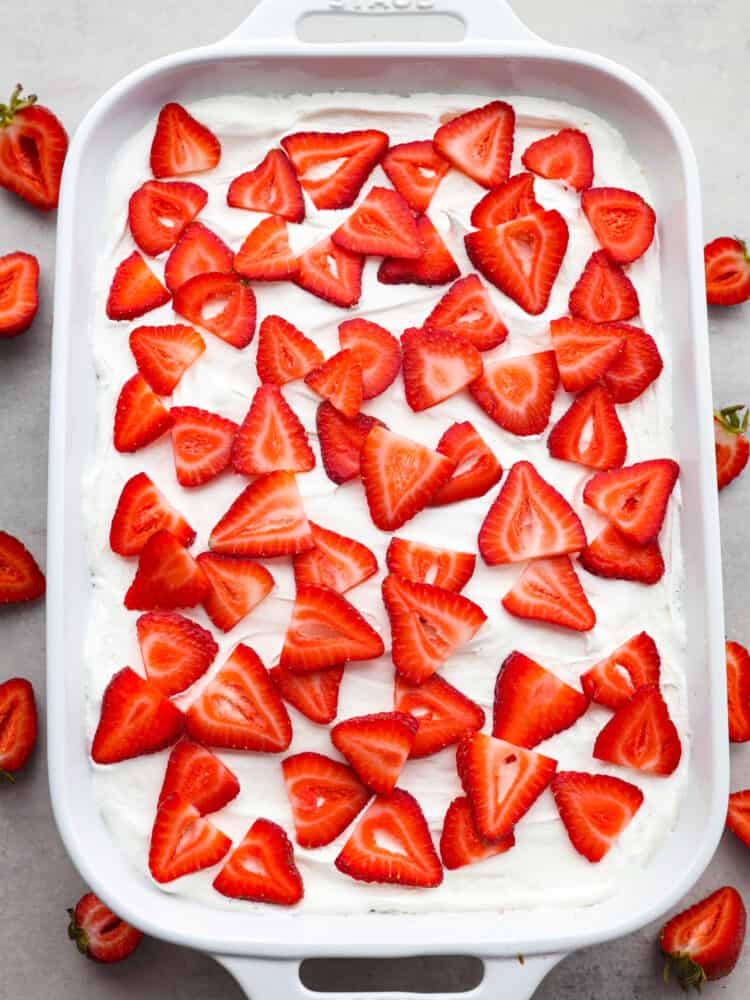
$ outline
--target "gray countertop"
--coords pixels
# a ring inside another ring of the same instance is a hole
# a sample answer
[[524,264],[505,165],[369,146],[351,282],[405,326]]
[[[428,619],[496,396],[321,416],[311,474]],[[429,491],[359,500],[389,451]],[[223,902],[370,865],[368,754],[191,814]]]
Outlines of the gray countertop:
[[[552,41],[602,53],[634,69],[663,93],[685,123],[698,155],[705,206],[705,238],[734,233],[750,236],[749,197],[750,5],[744,0],[614,0],[596,5],[587,0],[514,0],[515,11],[537,34]],[[207,957],[148,939],[128,962],[106,969],[84,961],[66,939],[66,910],[85,889],[59,841],[51,816],[42,739],[34,760],[15,786],[0,791],[0,1000],[131,1000],[228,1000],[242,996],[227,974]],[[129,71],[155,57],[222,37],[237,25],[255,0],[228,0],[211,5],[195,0],[157,4],[150,0],[30,0],[25,4],[0,1],[0,89],[5,97],[18,79],[56,110],[71,132],[95,99]],[[0,454],[0,527],[20,536],[43,563],[45,536],[48,382],[55,222],[0,192],[0,254],[21,248],[37,255],[42,266],[42,308],[30,333],[0,345],[0,411],[3,427]],[[655,942],[658,927],[649,927],[628,938],[571,955],[551,973],[536,994],[538,1000],[630,1000],[680,994],[661,985]],[[721,496],[726,616],[729,636],[750,645],[745,586],[750,575],[750,532],[747,519],[750,473]],[[710,317],[715,403],[725,405],[750,399],[748,352],[750,304]],[[44,606],[40,604],[1,612],[0,678],[18,673],[32,679],[44,704]],[[736,885],[750,905],[750,852],[727,834],[692,899],[728,882]],[[416,961],[412,986],[445,990],[462,985],[462,968],[431,969],[429,963]],[[749,951],[732,977],[705,991],[726,1000],[748,1000]],[[750,786],[750,748],[732,748],[732,788]],[[371,988],[391,982],[370,965],[361,980]],[[343,970],[328,969],[329,987]]]

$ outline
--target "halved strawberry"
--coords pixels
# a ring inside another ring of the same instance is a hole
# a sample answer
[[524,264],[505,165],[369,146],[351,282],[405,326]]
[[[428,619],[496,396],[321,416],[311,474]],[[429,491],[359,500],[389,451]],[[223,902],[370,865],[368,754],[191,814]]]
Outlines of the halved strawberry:
[[280,470],[291,472],[307,472],[315,466],[315,458],[302,423],[286,401],[279,387],[273,384],[262,384],[257,388],[248,412],[237,432],[231,450],[231,461],[235,471],[248,476],[260,475]]
[[598,382],[620,357],[624,348],[625,340],[623,332],[617,327],[594,324],[579,318],[563,317],[550,322],[550,333],[562,385],[569,392],[578,392]]
[[467,553],[435,547],[401,538],[393,537],[390,542],[386,554],[386,561],[389,572],[412,582],[429,584],[453,592],[460,592],[474,573],[476,558],[473,553]]
[[243,277],[250,280],[273,281],[292,279],[299,273],[299,263],[290,245],[286,220],[279,217],[271,216],[261,221],[248,235],[234,257],[234,270]]
[[257,167],[240,175],[232,180],[227,191],[227,204],[232,207],[273,214],[294,223],[301,223],[305,216],[305,211],[303,194],[291,163],[283,151],[278,149],[271,149]]
[[738,642],[728,641],[726,645],[726,660],[729,726],[729,738],[731,742],[742,743],[750,741],[750,652]]
[[473,733],[462,740],[458,747],[456,758],[458,774],[469,801],[472,816],[480,836],[491,841],[497,841],[511,833],[517,822],[524,816],[553,779],[558,761],[531,750],[518,747],[504,740],[495,738],[483,733]]
[[468,798],[461,796],[453,800],[449,806],[445,816],[440,842],[440,856],[446,869],[453,870],[505,853],[515,845],[515,838],[512,831],[498,840],[491,842],[484,839],[480,836],[472,817]]
[[385,426],[375,418],[360,412],[355,418],[350,419],[341,414],[330,402],[324,402],[318,408],[316,416],[316,429],[320,445],[323,464],[327,475],[334,483],[341,484],[360,475],[360,457],[363,445],[373,426]]
[[323,725],[330,723],[337,717],[339,690],[344,671],[344,665],[336,665],[320,670],[299,674],[278,666],[270,670],[270,675],[282,698],[313,722]]
[[151,170],[156,178],[206,171],[212,169],[218,164],[221,154],[221,143],[210,130],[194,118],[179,103],[171,102],[164,105],[160,111],[150,153]]
[[571,771],[560,771],[554,777],[551,787],[559,813],[573,847],[591,863],[598,863],[608,852],[616,840],[631,821],[643,802],[643,793],[641,789],[629,782],[608,775]]
[[545,178],[563,181],[568,186],[577,191],[583,191],[592,185],[594,173],[593,152],[587,134],[577,129],[564,128],[555,134],[533,142],[522,154],[522,163],[527,169]]
[[114,446],[118,452],[133,452],[155,441],[172,427],[172,418],[170,413],[148,385],[140,373],[134,375],[124,383],[117,400],[114,421]]
[[183,487],[196,487],[212,480],[230,465],[233,445],[239,426],[233,421],[214,413],[192,406],[171,407],[172,426],[171,433],[177,480]]
[[378,658],[384,651],[383,641],[357,609],[338,593],[328,588],[307,584],[297,586],[296,598],[279,662],[281,666],[294,672],[308,672],[351,661],[364,661]]
[[331,731],[331,740],[335,748],[345,756],[362,782],[377,795],[387,796],[393,791],[406,761],[412,749],[419,722],[410,714],[394,711],[353,717],[338,723]]
[[203,601],[209,589],[208,581],[193,557],[175,536],[166,530],[159,530],[148,538],[141,551],[135,576],[125,596],[124,603],[129,610],[168,610],[195,606]]
[[150,269],[139,252],[135,251],[117,266],[110,288],[106,305],[106,315],[110,320],[132,320],[169,302],[172,296]]
[[323,362],[324,355],[317,345],[288,321],[277,315],[267,315],[260,324],[256,363],[256,369],[261,382],[282,385],[302,377]]
[[333,232],[332,237],[334,243],[348,250],[365,255],[412,259],[419,258],[422,254],[416,223],[406,200],[396,190],[380,187],[373,187],[348,219]]
[[750,409],[743,404],[724,408],[714,413],[714,425],[715,451],[717,474],[717,486],[720,491],[744,471],[750,457],[750,443],[746,435],[750,413]]
[[169,795],[176,794],[193,805],[203,815],[220,810],[239,794],[240,784],[233,772],[217,757],[204,747],[188,740],[182,740],[174,746],[169,758],[158,801],[163,802]]
[[403,356],[403,378],[407,403],[416,412],[433,406],[456,394],[482,374],[483,366],[480,354],[473,345],[462,337],[437,329],[426,328],[419,330],[407,330],[402,338]]
[[588,601],[569,557],[565,555],[531,561],[522,573],[511,590],[505,595],[501,602],[505,610],[517,617],[550,623],[577,631],[590,631],[596,623],[596,614]]
[[109,964],[121,961],[129,957],[141,942],[143,935],[140,931],[123,921],[94,894],[89,892],[80,898],[74,910],[68,910],[70,921],[68,932],[69,939],[74,941],[79,952],[97,963]]
[[195,275],[213,273],[226,274],[232,271],[234,256],[231,249],[220,237],[201,222],[195,220],[187,226],[170,253],[165,266],[165,282],[169,290],[173,293]]
[[206,673],[217,655],[219,648],[212,635],[207,629],[175,612],[150,612],[139,616],[136,625],[139,646],[143,663],[148,679],[166,696],[171,697],[185,690]]
[[502,467],[492,451],[469,421],[452,424],[443,434],[435,450],[455,461],[457,470],[449,481],[435,494],[430,502],[430,506],[438,506],[485,495],[502,477]]
[[296,585],[305,584],[327,587],[340,593],[344,593],[361,583],[377,572],[378,564],[375,556],[369,548],[360,542],[310,522],[310,527],[315,547],[294,557],[294,574]]
[[569,310],[572,315],[595,323],[610,323],[627,320],[638,315],[640,307],[636,289],[621,267],[612,260],[606,250],[599,250],[592,254],[569,297]]
[[145,473],[138,473],[126,482],[119,497],[110,528],[109,540],[112,551],[123,556],[138,555],[151,535],[160,530],[167,530],[185,546],[191,545],[195,538],[196,533],[181,514],[167,500]]
[[545,740],[571,727],[588,710],[589,698],[564,682],[551,672],[524,654],[514,651],[504,660],[497,677],[494,693],[493,726],[492,735],[515,745],[532,749]]
[[[317,208],[322,210],[348,208],[353,204],[370,173],[383,156],[389,145],[389,137],[376,129],[341,133],[321,132],[301,132],[283,138],[281,142],[293,166],[303,188],[308,192]],[[327,165],[332,169],[327,173],[322,173],[321,168]]]
[[36,561],[20,540],[4,531],[0,531],[0,605],[15,603],[37,599],[44,594],[46,587],[45,578]]
[[243,644],[237,644],[231,655],[191,705],[186,716],[186,731],[192,739],[209,746],[266,753],[277,753],[286,750],[292,739],[292,728],[287,711],[276,690],[265,667],[253,649]]
[[476,603],[461,595],[430,584],[412,582],[390,573],[384,580],[382,586],[383,599],[390,622],[392,639],[391,656],[397,672],[411,682],[419,684],[436,672],[451,655],[471,640],[487,619],[486,615]]
[[340,412],[349,419],[356,417],[360,409],[363,398],[363,373],[358,356],[352,350],[344,349],[329,357],[325,362],[308,373],[305,377],[305,383],[324,399],[328,400]]
[[14,193],[38,209],[49,211],[57,206],[63,165],[68,146],[68,137],[59,119],[47,108],[36,104],[36,95],[21,97],[22,87],[18,83],[7,104],[0,104],[0,186]]
[[736,238],[722,237],[709,242],[704,249],[704,261],[708,304],[728,306],[739,304],[750,298],[750,259],[745,242]]
[[613,525],[607,525],[581,552],[579,558],[580,563],[586,570],[594,575],[606,578],[622,579],[649,585],[653,585],[661,579],[665,570],[665,563],[657,540],[653,540],[645,545],[640,545],[624,535]]
[[487,513],[479,531],[478,546],[483,559],[489,565],[517,562],[579,551],[587,542],[581,521],[566,499],[540,475],[530,462],[522,461],[513,465],[500,492]]
[[508,331],[491,299],[487,290],[476,274],[471,274],[458,280],[445,294],[437,304],[424,322],[424,327],[443,330],[466,339],[480,352],[495,348],[506,339]]
[[460,275],[460,270],[442,237],[426,214],[416,217],[416,223],[421,251],[421,256],[412,260],[390,256],[383,259],[378,270],[378,281],[384,284],[415,284],[429,286],[443,285],[456,280]]
[[644,685],[636,690],[632,697],[619,708],[597,736],[593,752],[595,758],[614,764],[637,769],[658,775],[670,775],[677,767],[681,758],[681,742],[676,728],[670,717],[667,706],[656,685]]
[[549,421],[553,402],[559,381],[556,359],[553,350],[501,360],[485,365],[483,374],[470,386],[470,392],[481,408],[500,426],[511,433],[521,436],[526,436],[543,433]]
[[212,530],[209,539],[209,547],[220,554],[265,557],[296,554],[312,548],[314,544],[294,474],[286,471],[277,471],[257,478],[240,494]]
[[515,122],[515,111],[508,103],[495,101],[482,107],[469,111],[450,120],[438,129],[433,140],[436,151],[458,169],[482,186],[489,189],[495,188],[508,179],[513,145]]
[[516,302],[524,311],[532,315],[540,315],[547,307],[551,291],[558,274],[567,249],[569,236],[567,223],[561,214],[554,209],[520,217],[496,227],[472,232],[465,236],[466,251],[472,263],[488,280]]
[[478,229],[489,229],[523,216],[545,210],[535,199],[533,174],[526,172],[522,172],[511,177],[505,182],[489,191],[474,207],[471,217],[471,225]]
[[98,764],[112,764],[144,754],[154,753],[167,747],[178,739],[184,728],[184,716],[156,686],[142,678],[129,667],[125,667],[112,677],[103,695],[100,717],[91,750],[92,759]]
[[412,759],[431,755],[458,741],[469,733],[481,729],[485,721],[485,714],[482,708],[438,675],[434,674],[419,684],[413,683],[398,674],[395,679],[394,710],[412,714],[419,723],[410,754]]
[[293,848],[284,830],[273,821],[260,817],[252,825],[241,842],[234,850],[213,882],[214,889],[226,897],[287,906],[294,905],[303,898],[304,890],[302,879],[294,860]]
[[184,373],[205,351],[205,343],[201,335],[190,326],[179,324],[158,326],[139,326],[130,333],[129,345],[140,373],[156,394],[164,396],[172,394]]
[[156,882],[163,884],[213,866],[222,860],[231,847],[231,839],[200,813],[194,805],[177,794],[172,794],[162,801],[158,808],[151,835],[149,854],[149,869]]
[[639,463],[617,470],[598,473],[587,482],[583,492],[584,502],[602,514],[626,536],[642,546],[656,538],[662,526],[668,502],[678,477],[680,469],[678,464],[670,459],[656,459]]
[[653,209],[635,192],[612,187],[591,188],[583,193],[580,203],[599,242],[615,262],[622,264],[630,263],[643,255],[653,241],[656,219]]
[[613,469],[623,466],[627,453],[627,440],[612,399],[606,387],[600,384],[594,384],[580,394],[550,432],[547,442],[550,455],[560,460],[577,463],[593,469]]
[[660,375],[663,368],[663,361],[653,338],[642,329],[628,324],[619,323],[612,326],[625,336],[625,343],[622,351],[604,374],[603,380],[615,403],[628,403],[635,399]]
[[699,902],[673,917],[663,928],[660,935],[660,946],[666,957],[664,976],[666,982],[672,970],[685,991],[694,985],[698,990],[705,981],[719,979],[730,974],[737,963],[743,948],[746,926],[746,910],[741,897],[734,887],[724,886]]
[[37,734],[37,715],[33,687],[28,680],[20,678],[11,678],[0,684],[0,780],[5,779],[14,782],[13,773],[21,769],[28,761],[36,744]]
[[443,178],[450,168],[450,164],[438,153],[432,141],[427,140],[402,143],[389,148],[381,162],[381,167],[393,185],[414,212],[420,214],[426,212],[435,193]]
[[151,180],[146,182],[134,192],[129,201],[128,222],[134,241],[143,252],[152,256],[157,256],[174,246],[188,225],[207,204],[208,193],[199,185],[189,182],[167,182]]
[[653,685],[658,687],[660,676],[660,657],[655,643],[649,634],[643,631],[629,639],[606,658],[594,665],[581,675],[581,683],[584,690],[591,700],[614,710],[619,709],[630,699],[637,689],[645,685]]
[[22,333],[29,328],[37,312],[38,306],[38,291],[39,269],[38,261],[33,255],[21,252],[15,252],[0,257],[0,339],[12,337]]
[[375,798],[362,817],[336,859],[335,864],[338,870],[358,881],[385,883],[426,888],[438,886],[443,880],[443,872],[440,860],[435,850],[429,828],[417,800],[405,790],[397,788],[388,796]]
[[349,308],[360,300],[364,260],[363,256],[336,245],[330,238],[326,237],[301,254],[298,259],[299,270],[294,279],[295,284],[314,295],[340,308]]
[[210,589],[203,601],[204,609],[215,626],[225,632],[230,630],[249,613],[270,593],[274,585],[273,577],[265,567],[245,557],[224,555],[212,552],[198,554],[197,561],[209,582]]
[[385,531],[397,530],[427,505],[433,496],[451,477],[455,469],[455,461],[407,438],[394,434],[383,427],[375,425],[369,431],[361,451],[361,473],[371,517],[376,526]]
[[255,331],[257,308],[255,295],[251,287],[236,274],[209,273],[196,275],[179,287],[174,297],[173,307],[176,312],[190,322],[201,327],[237,349],[241,349],[251,342]]
[[363,385],[363,399],[367,400],[378,396],[393,383],[401,365],[401,351],[399,342],[389,331],[375,323],[361,318],[344,321],[339,327],[339,341],[342,349],[349,350],[353,353],[361,369]]
[[322,847],[332,842],[347,828],[364,807],[371,796],[371,792],[364,786],[351,767],[318,753],[302,752],[287,758],[282,762],[282,766],[286,790],[293,816],[297,843],[304,848]]
[[746,846],[750,847],[750,789],[730,793],[726,825]]

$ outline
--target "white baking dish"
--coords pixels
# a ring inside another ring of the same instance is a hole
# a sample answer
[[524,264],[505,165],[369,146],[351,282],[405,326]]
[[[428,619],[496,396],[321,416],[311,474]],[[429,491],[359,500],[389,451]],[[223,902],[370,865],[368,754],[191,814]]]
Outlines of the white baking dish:
[[[312,0],[263,0],[241,27],[221,43],[164,58],[130,75],[101,98],[77,130],[66,161],[59,215],[51,402],[48,559],[48,704],[50,784],[55,815],[63,840],[81,875],[118,913],[152,935],[215,954],[256,999],[310,995],[298,981],[298,963],[305,957],[467,953],[485,959],[485,979],[470,997],[528,998],[548,969],[567,951],[626,934],[660,915],[688,891],[711,859],[723,826],[728,788],[728,758],[718,511],[710,419],[711,402],[698,177],[690,142],[672,110],[647,84],[622,67],[588,53],[550,46],[532,35],[501,0],[329,0],[328,13],[452,14],[466,25],[466,39],[456,44],[366,42],[345,46],[302,44],[295,29]],[[676,830],[651,860],[614,898],[584,909],[506,912],[491,921],[486,914],[371,914],[354,917],[297,916],[271,909],[262,915],[215,910],[161,892],[128,864],[106,829],[94,798],[85,734],[85,698],[82,659],[89,587],[80,481],[94,438],[95,380],[86,334],[105,197],[106,168],[125,139],[154,119],[162,103],[240,92],[276,94],[337,89],[407,93],[446,90],[493,94],[519,93],[556,98],[589,108],[617,126],[648,175],[660,226],[665,328],[672,335],[675,431],[682,471],[685,610],[689,633],[688,691],[692,733],[690,796],[685,800]]]

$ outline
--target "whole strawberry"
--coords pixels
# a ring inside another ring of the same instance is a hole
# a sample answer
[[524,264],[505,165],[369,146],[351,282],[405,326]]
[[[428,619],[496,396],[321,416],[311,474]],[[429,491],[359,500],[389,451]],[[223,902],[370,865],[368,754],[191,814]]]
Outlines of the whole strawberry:
[[68,910],[70,921],[67,934],[83,955],[96,962],[110,964],[127,958],[135,949],[143,937],[142,933],[120,919],[93,893],[87,893],[78,902],[74,910]]
[[672,970],[685,990],[692,985],[699,989],[704,982],[722,978],[730,974],[737,963],[744,941],[746,926],[746,911],[741,897],[733,887],[725,886],[672,918],[663,928],[660,935],[660,948],[667,958],[663,977],[667,983]]
[[65,129],[52,111],[36,103],[37,95],[21,96],[22,86],[18,83],[7,104],[0,103],[0,185],[19,196],[37,208],[47,211],[57,207],[63,165],[68,145],[68,139]]

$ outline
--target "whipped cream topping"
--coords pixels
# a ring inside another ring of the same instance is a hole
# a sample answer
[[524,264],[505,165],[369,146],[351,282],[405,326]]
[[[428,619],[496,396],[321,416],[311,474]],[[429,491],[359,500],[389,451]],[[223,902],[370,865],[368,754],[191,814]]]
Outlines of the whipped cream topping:
[[[636,867],[643,867],[674,827],[688,773],[689,749],[685,683],[685,637],[680,605],[681,566],[678,483],[660,537],[667,569],[655,587],[598,578],[575,566],[598,619],[595,629],[585,635],[512,617],[499,604],[524,566],[486,567],[481,560],[463,593],[481,606],[489,618],[471,642],[449,659],[440,674],[484,707],[490,732],[495,675],[507,654],[520,649],[576,688],[582,672],[643,628],[654,637],[662,657],[662,690],[683,742],[682,764],[666,779],[607,765],[592,758],[593,741],[612,713],[593,704],[575,725],[536,748],[559,761],[559,767],[618,775],[640,786],[646,798],[633,821],[600,864],[591,864],[572,848],[548,789],[517,825],[515,848],[503,855],[446,874],[442,886],[429,890],[359,883],[338,872],[332,863],[353,827],[326,848],[294,851],[306,888],[297,912],[428,911],[587,906],[612,895]],[[136,637],[137,613],[126,611],[122,601],[137,564],[109,550],[108,528],[122,485],[143,470],[198,531],[194,552],[205,551],[210,530],[248,481],[230,472],[195,490],[181,489],[176,480],[169,436],[133,454],[118,454],[112,443],[113,412],[121,385],[136,371],[127,336],[135,325],[180,322],[168,304],[133,323],[114,323],[105,316],[106,296],[116,265],[136,248],[127,225],[127,198],[150,174],[148,159],[153,123],[127,141],[109,169],[109,200],[90,332],[98,381],[97,443],[86,474],[85,493],[92,589],[86,651],[89,740],[95,731],[104,690],[113,673],[126,664],[143,673]],[[231,179],[255,166],[284,135],[301,130],[383,129],[394,144],[431,137],[441,122],[490,100],[485,96],[420,94],[410,97],[338,93],[275,98],[227,97],[196,102],[187,109],[216,133],[223,147],[218,168],[192,178],[210,194],[200,218],[235,250],[264,215],[226,206],[226,192]],[[372,525],[360,481],[337,487],[324,474],[315,432],[318,398],[301,380],[283,387],[284,395],[307,428],[319,462],[313,471],[297,477],[309,519],[368,544],[379,560],[379,573],[346,595],[385,639],[386,655],[376,662],[348,665],[341,687],[338,718],[393,709],[393,679],[388,622],[380,594],[389,536]],[[592,540],[605,522],[581,501],[590,470],[549,457],[545,435],[520,439],[491,422],[466,391],[421,414],[408,409],[400,376],[389,390],[363,407],[395,431],[433,447],[452,422],[470,420],[507,469],[517,460],[526,459],[572,502]],[[420,325],[447,288],[379,284],[376,258],[365,263],[361,301],[352,311],[338,309],[287,282],[256,285],[259,319],[276,312],[306,332],[328,356],[338,350],[337,324],[356,315],[372,319],[398,335],[407,327]],[[656,340],[666,365],[661,377],[632,403],[617,408],[628,442],[627,463],[673,455],[670,343],[662,324],[658,240],[628,271],[640,298],[642,324]],[[561,212],[569,225],[570,243],[545,314],[532,317],[491,285],[490,294],[510,331],[505,343],[482,356],[488,360],[550,349],[549,320],[567,313],[568,294],[597,244],[575,194],[556,181],[535,179],[536,200]],[[168,751],[106,767],[92,765],[96,795],[113,836],[137,869],[147,877],[150,833],[167,758]],[[546,100],[512,97],[517,119],[511,174],[522,170],[521,155],[531,142],[567,126],[585,130],[594,150],[595,184],[630,188],[649,198],[647,182],[615,129],[585,110]],[[241,422],[259,381],[254,367],[257,338],[242,352],[205,333],[206,353],[185,373],[172,398],[173,405],[196,405]],[[291,559],[265,560],[277,584],[269,597],[227,635],[216,632],[201,607],[184,612],[213,631],[221,650],[208,674],[175,701],[187,708],[241,640],[253,647],[270,669],[278,659],[295,596]],[[237,843],[258,815],[275,820],[294,836],[278,755],[216,751],[242,783],[238,798],[210,818]],[[483,498],[421,512],[396,534],[409,539],[476,553],[477,532],[497,488]],[[398,784],[416,796],[437,843],[448,804],[461,790],[452,746],[431,757],[407,762]],[[441,183],[428,212],[465,275],[473,270],[462,246],[471,211],[485,190],[453,169]],[[300,252],[334,230],[353,210],[319,212],[306,195],[306,221],[289,229],[293,249]],[[224,898],[211,887],[218,867],[185,877],[159,888],[216,907],[263,907]],[[287,754],[312,749],[337,758],[326,726],[317,726],[288,705],[295,736]],[[560,388],[553,409],[551,427],[573,400]],[[376,184],[390,185],[377,167],[359,197]],[[161,278],[168,254],[148,263]]]

